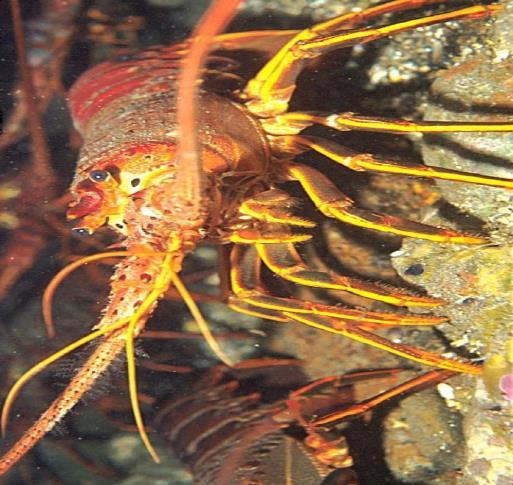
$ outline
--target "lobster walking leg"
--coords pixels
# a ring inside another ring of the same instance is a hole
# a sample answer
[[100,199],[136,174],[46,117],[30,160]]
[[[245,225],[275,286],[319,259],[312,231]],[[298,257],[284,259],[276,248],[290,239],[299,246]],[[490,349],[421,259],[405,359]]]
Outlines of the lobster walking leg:
[[431,307],[443,304],[441,300],[435,298],[410,295],[398,288],[388,288],[377,284],[340,276],[332,272],[317,271],[308,267],[292,244],[256,244],[259,256],[270,270],[287,280],[303,285],[321,288],[340,290],[381,301],[397,306],[408,306]]
[[[232,288],[236,296],[230,299],[230,306],[240,311],[277,321],[290,320],[331,333],[345,336],[357,341],[424,364],[450,370],[454,372],[464,372],[472,374],[478,374],[482,371],[479,366],[442,357],[434,353],[397,343],[365,330],[376,325],[404,325],[415,324],[415,318],[420,318],[419,324],[429,324],[428,320],[422,321],[423,317],[396,315],[394,321],[388,314],[376,312],[367,312],[360,310],[351,310],[303,301],[299,302],[294,299],[282,299],[268,295],[259,283],[259,259],[248,251],[243,257],[252,259],[254,263],[244,262],[245,272],[239,271],[240,263],[239,250],[234,250],[232,257],[233,264],[231,274]],[[258,314],[264,309],[266,313]],[[267,247],[272,245],[261,245]]]
[[441,133],[464,132],[512,132],[513,125],[509,122],[488,122],[484,123],[476,122],[419,121],[397,120],[385,118],[376,118],[360,115],[350,112],[332,114],[301,112],[290,112],[268,118],[262,121],[263,128],[270,134],[277,135],[294,135],[313,125],[320,125],[335,129],[342,132],[351,131],[359,131],[398,134],[417,133]]
[[277,189],[273,189],[251,197],[243,201],[239,209],[239,213],[250,216],[260,221],[279,224],[284,224],[288,226],[295,226],[305,228],[312,228],[317,227],[315,223],[303,217],[299,217],[292,214],[291,210],[296,204],[295,200],[285,192]]
[[378,335],[366,331],[359,328],[355,325],[345,325],[336,319],[325,317],[320,317],[308,315],[301,315],[297,313],[283,312],[286,317],[310,327],[322,330],[331,333],[341,335],[362,343],[387,351],[391,353],[408,359],[417,362],[447,370],[475,375],[479,375],[483,372],[481,366],[446,358],[434,353],[401,344],[394,343]]
[[417,390],[426,386],[430,386],[443,381],[457,374],[458,373],[450,370],[433,370],[394,387],[386,391],[347,408],[324,416],[313,421],[313,426],[324,425],[340,421],[346,419],[351,416],[359,416],[373,408],[388,400],[412,390]]
[[442,180],[454,181],[503,188],[513,189],[513,180],[509,179],[504,179],[477,174],[463,173],[459,171],[423,165],[402,164],[394,161],[386,160],[380,160],[371,154],[357,153],[336,143],[316,137],[294,136],[291,141],[291,143],[311,149],[321,154],[347,168],[357,171],[367,171],[371,172],[396,174]]
[[374,326],[419,325],[429,325],[438,324],[448,320],[444,317],[420,314],[416,315],[380,312],[335,306],[288,297],[282,298],[271,295],[262,286],[260,275],[261,260],[256,253],[255,248],[249,248],[241,254],[243,248],[235,246],[232,251],[231,258],[231,288],[234,294],[229,300],[231,306],[242,303],[263,309],[280,312],[290,312],[302,314],[333,317],[341,320],[358,322],[363,325]]
[[464,234],[448,229],[438,228],[393,216],[371,212],[354,207],[353,200],[341,193],[329,179],[314,168],[303,165],[291,165],[289,169],[290,176],[299,181],[305,191],[321,212],[327,216],[355,226],[386,232],[408,237],[413,237],[435,241],[462,244],[483,244],[489,240],[484,237]]
[[[403,22],[384,27],[339,33],[335,32],[319,34],[314,30],[306,29],[293,38],[248,84],[244,91],[244,95],[250,100],[246,105],[253,114],[263,117],[275,116],[285,112],[288,108],[289,101],[295,89],[295,84],[297,77],[307,63],[312,59],[337,49],[373,41],[377,39],[420,27],[448,21],[469,18],[474,19],[490,15],[500,7],[494,5],[489,6],[478,6],[465,8],[454,11]],[[332,21],[332,27],[337,28],[336,21]]]

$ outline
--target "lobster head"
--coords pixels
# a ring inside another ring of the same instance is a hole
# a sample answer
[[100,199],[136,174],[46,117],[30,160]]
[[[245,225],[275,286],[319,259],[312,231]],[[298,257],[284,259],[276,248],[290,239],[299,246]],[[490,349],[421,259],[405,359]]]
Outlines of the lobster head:
[[147,189],[156,185],[161,181],[174,176],[174,168],[171,162],[175,153],[175,145],[170,143],[154,142],[147,142],[131,145],[99,156],[88,170],[80,172],[70,189],[75,198],[68,209],[67,216],[68,220],[80,220],[72,231],[79,235],[89,235],[105,224],[109,225],[114,230],[126,236],[130,234],[130,228],[127,222],[127,212],[134,209],[135,203],[138,199],[141,201],[148,197]]

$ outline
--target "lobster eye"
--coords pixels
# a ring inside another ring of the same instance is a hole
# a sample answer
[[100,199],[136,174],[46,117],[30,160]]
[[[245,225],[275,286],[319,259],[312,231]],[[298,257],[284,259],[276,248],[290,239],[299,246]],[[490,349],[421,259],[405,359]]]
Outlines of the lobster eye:
[[92,234],[92,231],[84,227],[75,227],[77,228],[72,228],[71,230],[73,233],[74,234],[81,237],[88,236]]
[[89,174],[89,178],[94,182],[102,182],[106,180],[107,180],[110,175],[108,171],[102,170],[94,170]]

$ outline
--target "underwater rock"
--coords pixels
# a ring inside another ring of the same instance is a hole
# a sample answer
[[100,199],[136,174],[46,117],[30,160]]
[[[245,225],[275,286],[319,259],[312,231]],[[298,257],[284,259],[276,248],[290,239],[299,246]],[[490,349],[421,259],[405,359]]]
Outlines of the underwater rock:
[[[469,381],[476,389],[464,421],[467,448],[462,484],[510,483],[513,476],[513,408],[501,388],[510,372],[508,346],[511,336],[513,309],[513,285],[511,272],[513,221],[513,193],[509,190],[443,182],[438,182],[443,197],[464,214],[469,214],[483,221],[496,246],[465,247],[433,244],[423,241],[406,240],[393,259],[394,266],[406,280],[424,288],[431,294],[448,302],[436,312],[450,317],[450,323],[438,327],[462,356],[469,352],[485,359],[485,381]],[[513,2],[508,0],[498,13],[485,43],[486,48],[455,67],[441,72],[433,85],[432,100],[426,110],[425,118],[430,120],[503,121],[513,118],[513,58],[511,49],[513,33]],[[422,151],[426,164],[508,178],[513,178],[513,134],[479,134],[471,133],[426,136]],[[463,214],[451,219],[465,226],[469,219]],[[428,223],[447,225],[443,218],[435,218]],[[422,267],[422,271],[409,271],[414,267]]]
[[384,448],[395,477],[403,482],[432,483],[432,479],[440,475],[444,477],[443,483],[447,485],[454,483],[454,476],[459,468],[464,451],[460,444],[462,439],[461,418],[457,413],[450,411],[442,400],[432,388],[400,400],[399,406],[386,417],[385,424]]

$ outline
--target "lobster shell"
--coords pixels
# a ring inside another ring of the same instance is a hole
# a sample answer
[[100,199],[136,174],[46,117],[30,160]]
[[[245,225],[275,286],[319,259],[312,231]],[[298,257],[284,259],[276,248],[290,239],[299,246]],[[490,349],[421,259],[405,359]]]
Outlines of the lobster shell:
[[[154,424],[182,460],[189,465],[196,483],[218,485],[244,484],[249,485],[291,485],[348,484],[357,484],[355,473],[348,468],[338,469],[321,463],[309,447],[304,444],[305,430],[289,415],[286,399],[276,399],[276,395],[282,395],[300,385],[306,384],[307,380],[298,365],[255,368],[242,374],[239,370],[222,371],[227,375],[220,379],[218,375],[219,368],[210,371],[187,396],[163,402]],[[351,385],[331,390],[328,395],[313,395],[306,400],[306,407],[315,409],[347,405],[351,398]],[[346,447],[342,437],[341,446]]]

